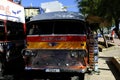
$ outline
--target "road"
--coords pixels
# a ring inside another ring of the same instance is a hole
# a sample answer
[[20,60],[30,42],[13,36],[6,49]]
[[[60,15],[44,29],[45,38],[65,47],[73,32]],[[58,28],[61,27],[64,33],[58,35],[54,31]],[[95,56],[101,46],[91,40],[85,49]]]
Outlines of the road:
[[[45,78],[43,78],[42,79],[38,77],[36,78],[33,77],[32,79],[31,78],[28,79],[28,78],[22,78],[20,77],[21,78],[13,79],[13,76],[12,75],[7,75],[8,76],[2,77],[1,71],[0,71],[0,80],[61,80],[61,78],[55,78],[55,79],[53,78],[53,79],[48,79],[49,78],[45,79]],[[71,79],[70,80],[78,80],[78,77],[77,76],[71,77]],[[68,79],[65,79],[65,80],[68,80]],[[31,75],[30,77],[32,77]],[[82,78],[81,80],[83,80]],[[1,64],[0,64],[1,67]],[[64,78],[63,79],[64,79]]]

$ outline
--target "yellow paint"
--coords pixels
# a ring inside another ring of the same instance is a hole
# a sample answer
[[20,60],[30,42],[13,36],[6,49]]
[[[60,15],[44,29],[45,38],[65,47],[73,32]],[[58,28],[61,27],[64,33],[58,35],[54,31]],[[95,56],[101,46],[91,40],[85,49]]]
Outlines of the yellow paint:
[[[86,42],[56,42],[56,45],[52,46],[50,46],[50,42],[28,42],[27,50],[28,49],[86,49]],[[82,44],[82,45],[81,46],[81,44]]]

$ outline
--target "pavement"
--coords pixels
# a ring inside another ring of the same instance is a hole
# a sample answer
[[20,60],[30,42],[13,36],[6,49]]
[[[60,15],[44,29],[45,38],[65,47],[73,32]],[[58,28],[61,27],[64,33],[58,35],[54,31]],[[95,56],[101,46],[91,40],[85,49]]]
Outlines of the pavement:
[[[85,75],[85,79],[83,80],[120,80],[120,47],[119,43],[120,45],[120,40],[116,38],[114,41],[114,43],[112,43],[109,39],[108,43],[115,45],[114,46],[107,48],[105,48],[101,51],[103,52],[99,52],[98,67],[98,72],[93,72],[93,74],[90,74],[86,73]],[[99,38],[98,41],[103,41],[103,38]]]

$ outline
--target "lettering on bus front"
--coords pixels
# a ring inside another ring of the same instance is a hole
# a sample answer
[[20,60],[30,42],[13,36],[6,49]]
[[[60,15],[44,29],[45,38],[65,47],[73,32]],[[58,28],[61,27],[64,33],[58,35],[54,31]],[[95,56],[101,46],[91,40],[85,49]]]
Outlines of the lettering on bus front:
[[[38,38],[41,40],[38,41],[43,41],[44,43],[44,41],[48,42],[51,41],[49,42],[54,41],[86,41],[86,36],[45,36],[43,37],[44,36]],[[37,39],[38,37],[36,37],[36,41]],[[34,38],[35,38],[35,37],[34,36]]]
[[41,41],[66,41],[68,39],[65,37],[43,37],[42,36]]
[[11,14],[10,9],[10,8],[11,7],[7,6],[0,5],[0,9],[1,11],[5,11],[6,14],[9,15]]

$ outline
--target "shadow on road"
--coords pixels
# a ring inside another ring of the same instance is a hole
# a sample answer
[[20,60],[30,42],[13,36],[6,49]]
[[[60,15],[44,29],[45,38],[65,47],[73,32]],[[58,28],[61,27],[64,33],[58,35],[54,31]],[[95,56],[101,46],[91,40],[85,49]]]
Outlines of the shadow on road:
[[106,61],[106,62],[114,76],[116,80],[120,80],[120,73],[115,66],[111,61]]

